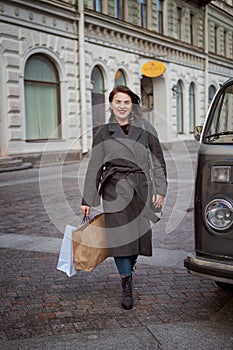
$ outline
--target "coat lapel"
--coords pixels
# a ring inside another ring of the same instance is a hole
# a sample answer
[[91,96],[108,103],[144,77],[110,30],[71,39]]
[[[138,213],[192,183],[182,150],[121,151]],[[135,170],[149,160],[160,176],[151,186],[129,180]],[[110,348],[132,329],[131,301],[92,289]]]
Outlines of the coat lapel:
[[125,146],[129,150],[133,153],[133,154],[136,159],[136,156],[135,151],[133,146],[135,142],[137,142],[140,138],[142,136],[143,130],[141,126],[141,122],[137,120],[133,120],[130,124],[129,133],[127,139],[125,136],[124,132],[118,123],[119,122],[110,122],[108,128],[112,138],[113,138]]
[[138,140],[141,136],[143,132],[143,130],[141,126],[141,122],[137,120],[133,120],[131,123],[129,131],[129,136],[128,134],[129,139],[134,141],[134,142],[138,141]]
[[[129,131],[128,138],[136,142],[141,136],[143,132],[142,124],[141,121],[137,120],[133,120],[132,122],[131,120]],[[124,132],[118,123],[119,122],[110,122],[108,127],[109,131],[112,135],[113,138],[121,138],[125,139],[125,135]]]
[[112,122],[114,123],[109,123],[109,124],[108,128],[112,138],[116,139],[125,138],[125,136],[124,132],[121,128],[119,124],[116,122]]

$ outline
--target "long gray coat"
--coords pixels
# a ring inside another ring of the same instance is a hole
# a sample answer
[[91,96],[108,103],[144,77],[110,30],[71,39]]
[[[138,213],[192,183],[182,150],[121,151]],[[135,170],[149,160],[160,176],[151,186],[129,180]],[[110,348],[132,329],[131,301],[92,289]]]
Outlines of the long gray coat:
[[147,138],[154,162],[154,176],[157,193],[165,196],[167,187],[166,174],[166,167],[160,143],[156,132],[152,125],[147,121],[143,120],[146,131],[143,129],[141,120],[134,120],[130,122],[129,133],[127,137],[115,118],[111,118],[108,124],[103,125],[98,131],[94,139],[91,157],[88,167],[86,176],[82,203],[83,205],[96,206],[100,204],[100,197],[102,197],[106,223],[108,244],[109,244],[110,256],[122,256],[141,255],[152,256],[151,228],[149,220],[156,221],[154,212],[150,208],[152,195],[148,169],[149,165],[148,161]]

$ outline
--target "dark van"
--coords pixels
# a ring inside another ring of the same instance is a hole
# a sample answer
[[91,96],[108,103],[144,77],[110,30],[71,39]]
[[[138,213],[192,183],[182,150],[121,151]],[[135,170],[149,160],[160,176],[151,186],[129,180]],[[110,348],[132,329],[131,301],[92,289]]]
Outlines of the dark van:
[[187,257],[183,263],[190,273],[194,273],[215,280],[218,286],[223,287],[232,287],[233,281],[233,79],[229,79],[218,89],[211,104],[203,127],[195,127],[195,137],[199,142],[195,186],[194,217],[195,239],[195,254]]

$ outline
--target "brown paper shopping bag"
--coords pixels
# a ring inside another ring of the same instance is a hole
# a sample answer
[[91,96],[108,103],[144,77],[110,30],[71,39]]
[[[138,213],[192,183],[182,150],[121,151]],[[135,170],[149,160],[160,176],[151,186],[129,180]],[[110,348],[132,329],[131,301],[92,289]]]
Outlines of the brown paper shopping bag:
[[108,257],[108,251],[106,238],[105,231],[105,220],[104,213],[100,213],[91,218],[91,219],[77,229],[73,231],[73,256],[74,264],[75,268],[80,270],[87,271],[91,271],[103,261]]

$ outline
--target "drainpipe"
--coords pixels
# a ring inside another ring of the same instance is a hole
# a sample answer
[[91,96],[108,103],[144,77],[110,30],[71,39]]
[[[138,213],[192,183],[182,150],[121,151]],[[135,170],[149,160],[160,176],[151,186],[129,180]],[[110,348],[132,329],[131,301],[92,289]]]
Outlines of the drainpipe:
[[82,143],[82,152],[85,153],[88,151],[87,142],[87,129],[86,106],[86,95],[85,72],[85,49],[84,30],[85,26],[84,15],[84,0],[77,0],[77,1],[79,13],[78,36],[79,34],[78,40],[79,46],[78,44],[79,52],[79,71],[80,93],[80,100],[81,104],[80,109],[81,125],[82,131],[81,129],[82,137],[81,139]]

